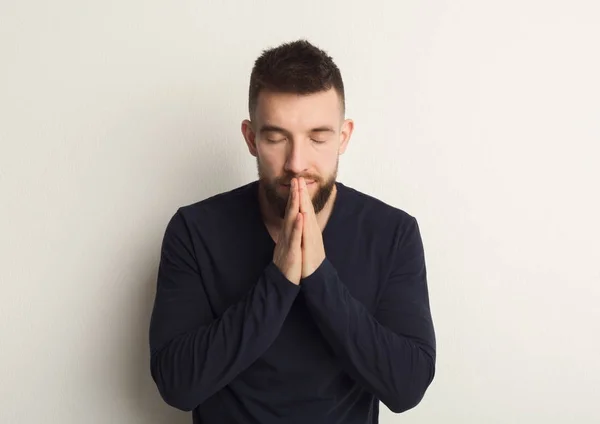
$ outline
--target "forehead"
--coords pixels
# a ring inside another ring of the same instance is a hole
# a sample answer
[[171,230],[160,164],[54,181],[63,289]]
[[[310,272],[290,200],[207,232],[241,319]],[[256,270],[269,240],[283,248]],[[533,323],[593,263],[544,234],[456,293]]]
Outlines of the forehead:
[[341,108],[339,96],[333,88],[329,90],[305,95],[293,93],[286,93],[267,91],[260,91],[258,98],[256,112],[257,122],[277,125],[292,130],[318,126],[324,124],[331,124],[336,123],[340,120],[341,114]]

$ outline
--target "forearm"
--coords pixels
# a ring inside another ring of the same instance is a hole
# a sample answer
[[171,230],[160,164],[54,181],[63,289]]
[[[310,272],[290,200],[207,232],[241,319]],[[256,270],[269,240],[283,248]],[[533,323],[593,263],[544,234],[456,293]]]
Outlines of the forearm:
[[426,335],[433,334],[433,328],[425,330],[423,339],[407,336],[393,331],[376,320],[363,305],[352,296],[340,279],[333,265],[326,258],[317,271],[302,281],[301,287],[314,320],[342,363],[347,373],[396,413],[412,408],[420,401],[433,378],[435,362],[435,352],[431,342]]
[[178,303],[169,301],[168,293],[158,293],[150,330],[151,348],[151,369],[152,375],[164,400],[172,406],[185,410],[191,410],[230,382],[257,359],[270,345],[278,335],[281,327],[300,288],[288,281],[271,262],[258,281],[242,300],[228,308],[219,318],[176,336],[166,342],[162,331],[172,316],[179,316]]

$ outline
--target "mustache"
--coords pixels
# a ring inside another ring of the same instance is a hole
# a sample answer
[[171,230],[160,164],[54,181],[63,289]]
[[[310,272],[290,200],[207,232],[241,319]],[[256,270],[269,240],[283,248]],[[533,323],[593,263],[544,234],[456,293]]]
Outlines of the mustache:
[[305,175],[299,175],[297,176],[293,176],[282,178],[283,179],[278,179],[278,183],[286,185],[290,185],[293,178],[299,178],[301,177],[308,181],[314,181],[318,183],[321,181],[318,177]]

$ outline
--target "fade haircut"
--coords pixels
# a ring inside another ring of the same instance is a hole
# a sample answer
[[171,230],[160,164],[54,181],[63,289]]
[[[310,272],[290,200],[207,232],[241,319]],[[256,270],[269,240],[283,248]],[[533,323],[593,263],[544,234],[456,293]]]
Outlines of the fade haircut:
[[316,93],[334,88],[338,95],[340,102],[342,117],[345,113],[345,100],[343,80],[339,69],[330,56],[324,51],[316,47],[306,40],[303,39],[282,44],[277,47],[266,50],[256,60],[250,76],[249,97],[248,104],[250,119],[254,119],[257,106],[258,96],[261,91],[267,91],[289,93],[304,95]]

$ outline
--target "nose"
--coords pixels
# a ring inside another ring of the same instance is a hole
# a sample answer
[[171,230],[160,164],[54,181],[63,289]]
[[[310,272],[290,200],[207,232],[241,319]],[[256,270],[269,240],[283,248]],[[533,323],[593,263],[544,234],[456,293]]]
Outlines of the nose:
[[308,154],[302,143],[294,141],[289,143],[287,148],[286,155],[285,169],[288,174],[298,175],[304,173],[308,168]]

